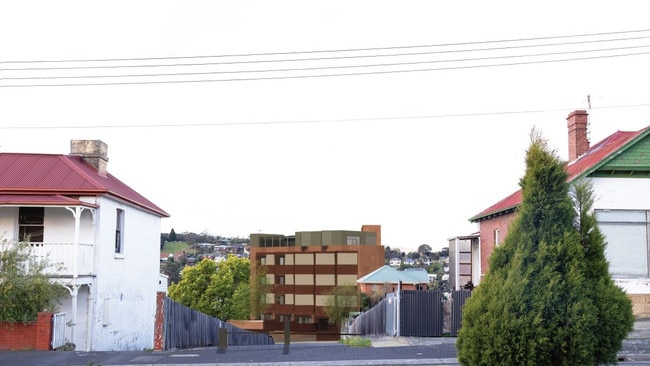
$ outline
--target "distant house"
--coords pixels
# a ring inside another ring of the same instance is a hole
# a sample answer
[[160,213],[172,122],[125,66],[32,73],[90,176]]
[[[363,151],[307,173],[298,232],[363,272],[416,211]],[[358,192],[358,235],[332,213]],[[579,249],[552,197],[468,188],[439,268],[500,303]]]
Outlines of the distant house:
[[411,258],[407,258],[404,260],[404,264],[407,265],[413,266],[415,264],[415,260]]
[[480,262],[479,238],[481,237],[476,233],[471,235],[456,237],[449,239],[449,260],[448,275],[450,289],[457,290],[463,289],[469,283],[475,284],[480,282],[481,274],[473,264]]
[[421,268],[408,268],[402,271],[388,265],[384,265],[378,269],[358,279],[357,282],[360,291],[365,293],[370,296],[378,294],[387,293],[397,291],[400,281],[402,290],[424,290],[428,289],[429,283],[429,276],[425,269]]
[[395,257],[390,259],[389,264],[392,267],[398,267],[400,266],[402,262],[401,258],[400,258]]
[[69,293],[60,306],[67,318],[66,340],[75,344],[78,351],[140,350],[153,348],[157,293],[166,291],[166,277],[159,274],[159,261],[161,218],[168,217],[167,213],[107,171],[107,144],[97,140],[72,140],[70,155],[27,153],[0,153],[0,233],[4,233],[4,239],[16,241],[28,240],[33,255],[40,258],[49,257],[50,262],[63,264],[64,269],[60,271],[50,270],[51,278],[65,287]]
[[[569,182],[587,178],[592,182],[595,202],[593,207],[600,228],[605,235],[607,241],[606,256],[610,265],[610,272],[618,285],[632,298],[635,316],[650,316],[650,231],[650,139],[650,126],[637,131],[617,131],[596,144],[590,147],[588,124],[588,113],[578,109],[567,116],[569,154],[566,168]],[[502,243],[522,201],[522,193],[520,189],[470,218],[469,220],[478,224],[480,246],[473,246],[465,257],[471,265],[471,278],[479,281],[488,268],[488,259],[493,250]],[[461,257],[455,266],[463,265]]]

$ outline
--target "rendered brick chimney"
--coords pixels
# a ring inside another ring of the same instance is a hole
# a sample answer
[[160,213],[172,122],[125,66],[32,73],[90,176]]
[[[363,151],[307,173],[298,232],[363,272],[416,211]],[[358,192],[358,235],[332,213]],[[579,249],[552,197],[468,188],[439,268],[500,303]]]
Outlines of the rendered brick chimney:
[[71,154],[81,155],[84,161],[87,161],[97,169],[99,176],[106,177],[108,157],[107,156],[107,144],[99,140],[71,140]]
[[574,161],[588,150],[590,146],[588,138],[588,113],[584,110],[576,110],[567,116],[568,136],[568,161]]

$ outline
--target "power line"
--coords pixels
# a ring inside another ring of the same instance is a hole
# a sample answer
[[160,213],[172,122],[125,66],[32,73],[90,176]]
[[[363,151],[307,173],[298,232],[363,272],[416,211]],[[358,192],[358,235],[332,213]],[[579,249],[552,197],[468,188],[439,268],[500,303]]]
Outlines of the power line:
[[[390,57],[397,57],[460,53],[491,51],[499,51],[528,48],[549,47],[563,46],[594,43],[613,42],[646,39],[650,38],[650,36],[644,36],[640,37],[633,37],[612,39],[540,44],[510,46],[454,50],[389,54],[358,55],[350,56],[341,56],[310,58],[278,59],[245,61],[212,62],[192,63],[158,64],[113,65],[97,66],[78,66],[44,67],[33,67],[11,68],[0,69],[0,71],[14,72],[23,71],[43,71],[66,70],[97,69],[145,68],[176,67],[187,67],[208,66],[227,65],[273,63],[298,62],[330,61],[335,60],[356,59]],[[208,57],[219,57],[217,56],[205,56]]]
[[143,77],[153,77],[186,76],[229,74],[252,73],[285,72],[308,71],[339,69],[380,67],[401,66],[440,63],[451,63],[475,61],[482,61],[533,57],[554,56],[572,54],[612,51],[617,51],[631,49],[648,48],[650,45],[640,45],[638,46],[631,46],[612,48],[557,52],[517,55],[466,58],[462,59],[438,60],[420,61],[389,63],[357,65],[328,66],[320,67],[289,68],[279,69],[245,70],[223,71],[189,72],[167,73],[139,74],[94,75],[54,76],[14,77],[0,77],[0,80],[45,80],[68,79],[85,79],[108,78]]
[[473,45],[500,43],[531,41],[559,39],[588,37],[650,32],[650,28],[641,30],[634,30],[567,35],[536,37],[499,40],[493,40],[466,42],[420,45],[381,47],[358,48],[326,50],[292,51],[278,52],[256,53],[236,54],[214,55],[205,55],[166,57],[123,58],[87,59],[36,60],[16,60],[0,61],[0,64],[27,63],[55,63],[86,62],[104,62],[127,61],[168,60],[184,59],[207,58],[241,57],[270,56],[297,54],[330,53],[353,52],[404,49]]
[[561,59],[514,62],[494,64],[455,66],[432,68],[427,68],[400,70],[386,70],[348,73],[326,74],[298,75],[292,75],[261,77],[253,77],[222,79],[169,80],[146,81],[111,82],[99,83],[71,83],[49,84],[24,84],[4,85],[0,84],[0,88],[54,87],[100,86],[137,85],[175,84],[192,83],[231,82],[253,81],[278,80],[316,78],[375,75],[405,73],[439,71],[496,67],[527,65],[590,60],[645,55],[650,54],[650,52],[638,52],[636,53],[630,53]]
[[[102,125],[88,126],[90,125],[76,126],[71,125],[65,126],[54,126],[50,125],[32,126],[0,126],[0,130],[24,130],[43,129],[47,130],[70,129],[112,129],[135,128],[167,128],[190,127],[208,127],[231,126],[272,125],[305,124],[328,123],[366,122],[377,121],[385,121],[450,118],[477,117],[507,115],[531,114],[563,112],[571,109],[569,108],[563,108],[559,109],[544,109],[516,111],[483,112],[469,113],[460,113],[412,116],[377,117],[361,118],[334,119],[324,120],[315,119],[307,120],[295,120],[289,121],[285,120],[267,121],[237,122],[192,123],[154,124],[150,124],[136,125],[132,124],[124,125]],[[642,103],[640,104],[601,106],[593,109],[611,109],[645,107],[650,107],[650,103]]]

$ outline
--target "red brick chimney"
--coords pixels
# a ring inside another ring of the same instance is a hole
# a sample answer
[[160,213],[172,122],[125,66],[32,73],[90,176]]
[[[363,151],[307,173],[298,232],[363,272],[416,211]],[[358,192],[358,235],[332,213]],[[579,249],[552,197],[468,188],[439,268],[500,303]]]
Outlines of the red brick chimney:
[[590,145],[588,138],[588,113],[584,110],[576,110],[567,116],[568,136],[568,161],[570,162],[575,160],[583,154],[589,149]]

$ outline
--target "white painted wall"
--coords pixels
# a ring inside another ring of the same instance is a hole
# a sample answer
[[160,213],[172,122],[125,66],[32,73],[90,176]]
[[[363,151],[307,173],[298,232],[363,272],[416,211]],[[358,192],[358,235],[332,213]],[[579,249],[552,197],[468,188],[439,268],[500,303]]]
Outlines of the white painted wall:
[[4,239],[10,241],[17,240],[18,232],[18,207],[0,207],[0,239]]
[[[638,178],[592,178],[595,203],[594,204],[594,209],[627,209],[650,210],[650,179]],[[615,282],[629,294],[650,294],[650,279],[646,278],[631,279],[629,278],[614,278]]]
[[[98,202],[100,206],[96,215],[95,258],[96,280],[93,292],[93,300],[95,304],[91,334],[93,338],[93,350],[99,351],[122,350],[140,350],[153,348],[154,322],[159,275],[159,256],[161,221],[160,217],[103,196]],[[116,223],[116,212],[118,208],[125,211],[124,238],[124,255],[117,255],[114,251],[114,243]]]
[[650,183],[650,179],[638,178],[592,178],[595,199],[594,206],[595,209],[635,209],[650,210]]

